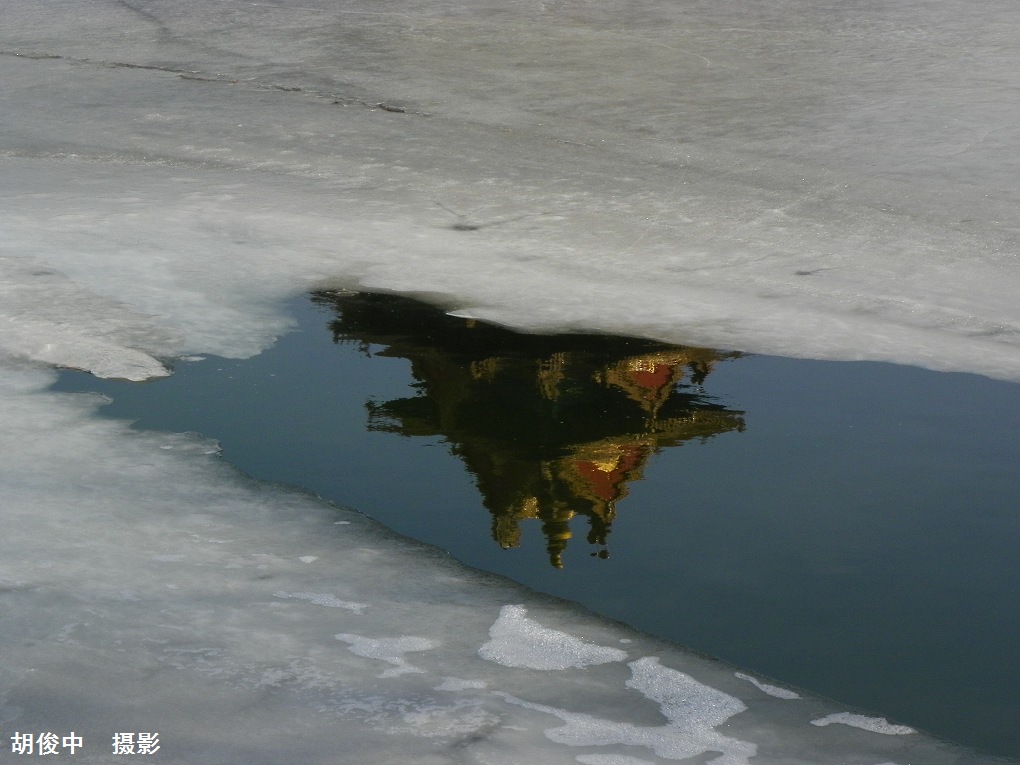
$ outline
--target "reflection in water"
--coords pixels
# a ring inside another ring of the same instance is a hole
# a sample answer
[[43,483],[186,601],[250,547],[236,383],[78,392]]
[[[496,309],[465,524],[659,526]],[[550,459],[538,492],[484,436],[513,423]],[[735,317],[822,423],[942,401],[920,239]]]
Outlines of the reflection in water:
[[707,400],[699,387],[717,361],[739,355],[606,335],[531,335],[449,315],[429,305],[398,295],[319,291],[311,299],[336,311],[337,317],[330,325],[335,342],[354,342],[369,356],[372,346],[383,346],[375,355],[409,359],[419,395],[380,403],[368,401],[369,429],[411,436],[441,436],[465,463],[493,517],[492,536],[504,549],[519,545],[522,519],[540,519],[552,566],[561,567],[573,516],[586,516],[590,528],[586,541],[598,548],[592,555],[608,557],[607,540],[619,500],[626,496],[630,482],[641,478],[648,459],[660,448],[744,428],[742,414]]

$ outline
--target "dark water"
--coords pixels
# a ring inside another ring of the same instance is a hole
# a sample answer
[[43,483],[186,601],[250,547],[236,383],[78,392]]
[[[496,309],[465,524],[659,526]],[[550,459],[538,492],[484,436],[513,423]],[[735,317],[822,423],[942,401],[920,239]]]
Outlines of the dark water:
[[222,442],[224,458],[257,478],[295,484],[374,516],[404,534],[441,546],[466,563],[496,572],[730,662],[967,745],[1020,759],[1020,386],[963,374],[944,374],[884,364],[798,361],[595,336],[524,336],[446,316],[419,303],[389,296],[347,297],[321,293],[292,303],[300,327],[255,359],[181,362],[172,378],[144,384],[105,382],[72,371],[61,375],[58,390],[98,390],[114,398],[104,414],[136,420],[139,427],[203,433]]

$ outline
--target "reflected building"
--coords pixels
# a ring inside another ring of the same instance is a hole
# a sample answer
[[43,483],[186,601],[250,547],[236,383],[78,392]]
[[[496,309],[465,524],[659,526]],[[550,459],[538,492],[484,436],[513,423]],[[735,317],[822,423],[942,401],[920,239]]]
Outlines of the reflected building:
[[593,556],[607,557],[609,531],[630,483],[641,478],[650,457],[659,449],[744,428],[743,413],[727,409],[705,397],[700,386],[717,362],[739,354],[665,344],[643,339],[587,334],[536,335],[518,333],[481,322],[448,315],[441,310],[409,298],[388,294],[320,291],[312,299],[337,313],[330,326],[335,342],[357,343],[366,354],[408,359],[418,395],[389,401],[368,403],[369,429],[411,436],[441,436],[470,472],[492,517],[492,538],[505,549],[520,545],[522,522],[533,520],[541,525],[552,566],[562,567],[564,550],[572,536],[571,520],[584,515]]

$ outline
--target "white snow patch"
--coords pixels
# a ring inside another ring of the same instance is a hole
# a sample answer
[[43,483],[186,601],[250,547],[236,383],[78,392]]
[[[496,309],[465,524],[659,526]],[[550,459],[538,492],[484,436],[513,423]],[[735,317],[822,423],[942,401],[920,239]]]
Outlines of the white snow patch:
[[741,672],[735,672],[734,674],[737,678],[745,680],[751,683],[767,694],[774,697],[784,699],[801,699],[800,694],[788,689],[765,683],[751,676]]
[[409,652],[425,651],[437,647],[438,644],[421,637],[411,636],[402,636],[395,638],[383,638],[375,639],[348,633],[335,634],[336,639],[349,644],[348,650],[357,655],[380,660],[394,665],[394,669],[385,670],[378,677],[388,678],[410,673],[423,673],[423,670],[408,663],[402,654]]
[[892,735],[905,735],[917,732],[911,727],[889,723],[884,717],[870,717],[848,712],[832,713],[824,718],[812,720],[811,724],[818,726],[826,726],[832,724],[842,724],[881,734]]
[[581,713],[575,713],[559,708],[528,702],[501,692],[497,692],[506,702],[559,717],[565,725],[545,730],[546,737],[554,742],[570,746],[599,746],[624,745],[645,747],[661,758],[677,760],[687,759],[709,751],[721,751],[722,755],[710,761],[721,765],[749,765],[750,759],[758,752],[755,744],[725,737],[709,729],[684,729],[674,725],[643,727],[630,723],[600,718]]
[[541,670],[558,670],[596,665],[625,660],[628,655],[624,650],[589,643],[567,633],[547,628],[532,619],[526,617],[527,609],[520,605],[506,605],[501,609],[499,617],[489,630],[491,640],[481,646],[478,653],[482,658],[505,666]]
[[673,723],[687,727],[711,727],[721,724],[734,715],[746,710],[747,706],[737,698],[699,682],[687,674],[660,665],[658,657],[645,657],[629,663],[633,675],[626,685],[637,690],[650,699],[659,703],[663,714]]
[[318,556],[306,555],[301,557],[300,555],[299,560],[305,563],[309,563],[313,562],[318,559]]

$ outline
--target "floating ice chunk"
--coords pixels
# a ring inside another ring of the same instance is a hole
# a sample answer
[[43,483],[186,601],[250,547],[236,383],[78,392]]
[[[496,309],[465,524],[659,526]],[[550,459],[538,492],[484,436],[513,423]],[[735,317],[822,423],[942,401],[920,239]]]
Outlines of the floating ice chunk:
[[290,598],[308,601],[312,603],[320,606],[350,610],[360,614],[364,609],[368,607],[368,604],[341,600],[332,595],[325,593],[291,592],[275,592],[274,596],[280,598]]
[[306,555],[301,557],[300,555],[299,560],[305,563],[309,563],[313,562],[318,559],[318,556]]
[[903,735],[915,733],[914,729],[907,726],[889,723],[884,717],[869,717],[848,712],[832,713],[824,718],[812,720],[811,724],[818,726],[825,726],[835,723],[842,724],[863,729],[872,732],[890,735]]
[[348,650],[357,655],[380,660],[394,665],[394,669],[385,670],[379,677],[387,678],[409,673],[423,673],[423,670],[410,664],[404,659],[403,653],[428,650],[437,647],[436,643],[421,637],[411,636],[403,636],[395,638],[383,638],[375,639],[347,633],[334,635],[337,640],[349,643]]
[[767,694],[776,698],[789,699],[799,699],[802,697],[798,693],[781,687],[765,683],[751,676],[741,672],[735,672],[734,674],[737,678],[745,680],[751,683]]
[[625,660],[628,655],[624,650],[588,643],[570,634],[544,627],[537,622],[526,617],[527,610],[522,605],[506,605],[501,609],[499,617],[489,630],[491,640],[481,646],[478,653],[482,658],[506,666],[542,670],[560,670],[573,667],[577,668]]
[[483,689],[487,687],[486,681],[464,679],[453,677],[445,677],[441,683],[434,690],[451,691],[457,691],[471,689]]

